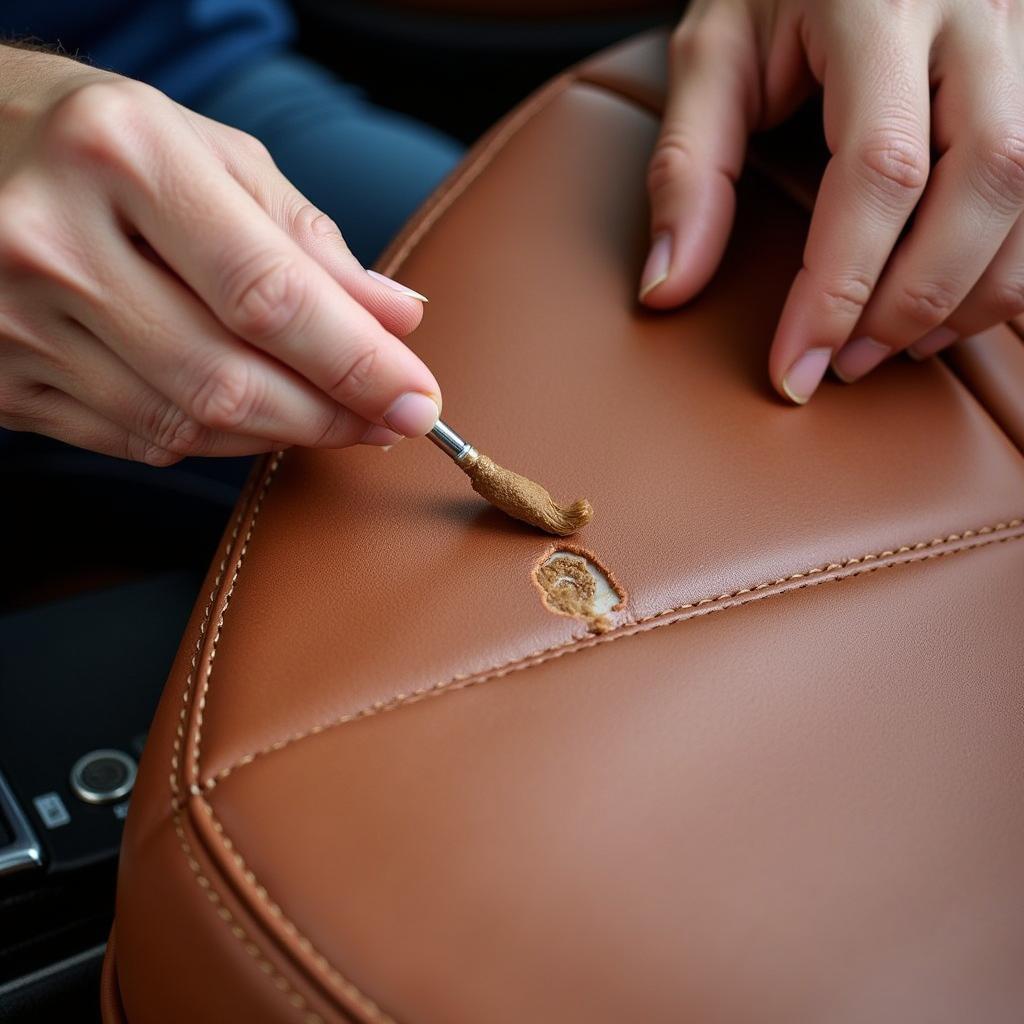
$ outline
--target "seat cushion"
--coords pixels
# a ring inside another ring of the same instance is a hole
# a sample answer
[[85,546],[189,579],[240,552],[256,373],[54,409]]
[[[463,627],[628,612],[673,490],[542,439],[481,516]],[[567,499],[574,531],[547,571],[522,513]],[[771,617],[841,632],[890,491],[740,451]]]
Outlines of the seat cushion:
[[[446,419],[495,459],[540,479],[562,498],[589,497],[596,517],[572,542],[553,541],[483,505],[460,472],[423,440],[388,450],[292,451],[265,459],[244,495],[188,629],[150,735],[126,831],[118,893],[116,975],[128,1024],[357,1021],[408,1024],[710,1022],[1018,1021],[1024,1000],[1024,804],[1021,800],[1024,456],[975,374],[896,360],[853,388],[829,381],[805,409],[779,402],[766,381],[766,351],[807,231],[807,165],[757,157],[739,185],[738,224],[720,273],[697,301],[666,315],[640,310],[634,296],[647,241],[644,170],[658,127],[665,38],[647,37],[571,71],[533,97],[483,140],[390,249],[380,268],[432,299],[412,343],[443,383]],[[545,601],[536,570],[560,552],[584,560],[619,589],[603,633]],[[1019,336],[1004,327],[981,340],[1003,390],[1024,399]]]

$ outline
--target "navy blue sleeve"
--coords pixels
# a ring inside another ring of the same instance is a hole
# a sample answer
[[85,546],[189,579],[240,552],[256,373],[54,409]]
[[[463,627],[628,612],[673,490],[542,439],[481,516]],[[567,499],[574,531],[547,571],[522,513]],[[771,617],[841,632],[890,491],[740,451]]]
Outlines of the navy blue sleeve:
[[148,82],[186,104],[199,96],[224,73],[231,72],[253,57],[284,48],[294,30],[288,8],[278,0],[83,0],[53,0],[32,4],[0,0],[0,31],[9,39],[31,38],[48,45],[60,45],[66,52],[85,58],[97,66]]

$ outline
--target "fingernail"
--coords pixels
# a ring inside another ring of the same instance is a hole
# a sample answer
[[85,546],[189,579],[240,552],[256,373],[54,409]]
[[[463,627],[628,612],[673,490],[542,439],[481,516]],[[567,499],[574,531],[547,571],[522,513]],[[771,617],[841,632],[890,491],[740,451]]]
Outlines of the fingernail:
[[439,404],[428,395],[416,392],[410,392],[402,395],[391,405],[383,417],[386,424],[393,430],[406,437],[414,437],[423,435],[430,431],[436,423],[440,414]]
[[651,291],[667,279],[671,261],[672,239],[671,233],[663,232],[654,239],[642,274],[639,299],[643,300]]
[[939,326],[928,333],[907,349],[907,353],[914,359],[919,361],[928,358],[947,346],[959,337],[957,332],[946,326]]
[[875,368],[891,354],[891,348],[867,336],[863,336],[850,341],[841,349],[832,362],[832,368],[837,377],[845,383],[851,383],[861,378]]
[[833,349],[823,347],[809,350],[797,359],[783,381],[783,389],[788,397],[795,403],[801,405],[806,404],[814,393],[828,368]]
[[389,448],[398,442],[404,439],[403,436],[388,428],[377,425],[371,425],[363,437],[361,443],[369,445],[380,446],[384,448]]
[[421,302],[428,302],[427,297],[416,291],[384,275],[372,270],[368,270],[365,272],[375,280],[400,293]]

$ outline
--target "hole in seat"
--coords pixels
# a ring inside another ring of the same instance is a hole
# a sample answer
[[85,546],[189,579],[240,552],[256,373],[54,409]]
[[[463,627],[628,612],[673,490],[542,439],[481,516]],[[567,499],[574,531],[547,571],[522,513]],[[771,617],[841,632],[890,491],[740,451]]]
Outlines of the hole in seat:
[[591,554],[580,549],[558,548],[546,555],[536,567],[533,574],[546,608],[554,613],[576,618],[586,623],[590,632],[601,633],[613,628],[609,613],[622,607],[625,600],[625,594],[615,579]]

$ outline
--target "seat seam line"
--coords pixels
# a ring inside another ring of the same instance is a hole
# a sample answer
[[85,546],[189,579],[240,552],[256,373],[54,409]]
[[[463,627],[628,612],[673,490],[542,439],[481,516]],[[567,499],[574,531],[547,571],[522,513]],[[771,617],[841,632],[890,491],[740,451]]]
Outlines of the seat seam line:
[[[171,805],[175,830],[190,870],[233,935],[260,964],[265,963],[295,1009],[306,1009],[289,998],[306,999],[278,972],[233,916],[202,871],[185,835],[183,819],[191,796],[207,811],[220,842],[242,870],[245,883],[295,937],[315,958],[317,969],[328,976],[367,1019],[378,1024],[395,1024],[394,1020],[330,963],[269,897],[216,816],[206,794],[215,787],[219,775],[211,778],[212,785],[199,787],[203,714],[217,648],[227,611],[264,499],[285,454],[279,451],[270,461],[261,486],[254,488],[255,498],[240,509],[200,625],[190,664],[171,760]],[[454,692],[580,650],[665,625],[821,583],[833,582],[885,568],[961,552],[1001,541],[1020,539],[1021,534],[970,541],[966,539],[1021,526],[1021,518],[1009,522],[874,555],[869,555],[683,605],[626,623],[609,633],[590,640],[576,638],[487,670],[491,674],[459,677],[398,697],[323,727],[319,731],[434,696]],[[642,107],[634,98],[570,72],[552,82],[499,128],[451,185],[436,196],[405,237],[400,236],[382,261],[383,272],[391,275],[400,267],[428,232],[500,152],[506,143],[559,95],[578,83],[608,91],[626,102]],[[197,717],[191,739],[193,782],[185,789],[184,747],[188,714],[194,709]],[[222,603],[213,637],[208,639],[209,626],[218,600]],[[286,949],[280,950],[299,971],[310,969]],[[956,539],[962,546],[927,553],[927,549]],[[240,550],[235,551],[243,523],[252,516]],[[235,563],[227,589],[222,589],[230,561]],[[319,1024],[319,1014],[306,1013],[306,1024]],[[865,566],[861,562],[888,557],[896,560]],[[778,591],[763,591],[798,580],[805,581]],[[312,730],[282,744],[286,746],[316,732]],[[203,669],[198,701],[196,684],[201,663]],[[851,568],[844,576],[819,575]],[[216,861],[223,882],[231,884]],[[274,942],[263,921],[263,935]]]
[[[628,636],[642,635],[652,629],[826,583],[836,583],[878,571],[964,553],[994,544],[1024,539],[1024,518],[1016,518],[1007,522],[900,547],[891,551],[857,557],[736,591],[718,598],[707,598],[635,620],[620,627],[615,634],[603,634],[585,642],[574,641],[550,648],[530,660],[530,656],[509,662],[484,675],[452,680],[383,702],[378,702],[315,731],[309,731],[292,742],[347,723],[404,707],[429,698],[457,692],[571,653]],[[378,1024],[396,1024],[395,1020],[384,1012],[330,961],[285,913],[256,875],[218,818],[207,796],[214,786],[203,789],[193,786],[191,792],[208,815],[212,826],[226,852],[241,872],[245,883],[271,916],[279,921],[282,928],[312,957],[317,969],[344,992],[370,1020]],[[794,584],[772,592],[769,587],[788,583]],[[845,575],[823,575],[849,568]],[[958,545],[936,551],[940,545],[950,543]],[[729,604],[714,603],[732,598]],[[668,618],[675,611],[678,617]]]
[[[1024,532],[1003,537],[991,535],[1024,527],[1024,516],[977,529],[969,529],[943,537],[830,563],[737,589],[731,592],[705,597],[620,623],[613,629],[599,635],[577,636],[471,673],[459,674],[405,693],[401,693],[317,724],[240,757],[194,788],[193,795],[210,792],[228,777],[258,759],[331,729],[414,703],[425,698],[463,689],[582,650],[630,636],[646,633],[655,628],[688,620],[706,612],[721,611],[817,585],[856,577],[878,569],[891,568],[979,548],[997,542],[1022,539]],[[938,552],[933,549],[948,544],[957,545]]]
[[[209,901],[230,914],[199,868],[185,835],[181,819],[185,808],[184,783],[184,748],[187,719],[195,700],[197,673],[214,606],[221,593],[225,575],[246,516],[250,514],[248,501],[238,513],[203,616],[192,655],[172,750],[170,776],[172,817],[183,854],[199,886],[205,879]],[[471,184],[511,138],[576,80],[566,73],[552,82],[516,113],[485,142],[479,153],[450,186],[440,193],[405,238],[395,239],[398,247],[383,260],[384,272],[390,274],[405,260],[422,238],[452,204]],[[196,710],[196,723],[192,740],[194,751],[193,766],[194,778],[200,778],[200,759],[202,718],[213,662],[227,609],[265,496],[285,455],[282,450],[273,456],[252,508],[250,525],[235,564],[205,663],[201,692]],[[349,996],[373,1024],[396,1024],[393,1020],[324,958],[324,962],[350,990]],[[237,922],[231,933],[244,945],[248,936]],[[248,940],[259,956],[259,962],[274,968],[256,944]],[[283,994],[305,999],[277,972],[288,989]],[[319,1024],[319,1014],[306,1014],[306,1024]],[[305,1008],[292,1002],[293,1007],[301,1011]],[[188,791],[197,789],[193,783]]]

